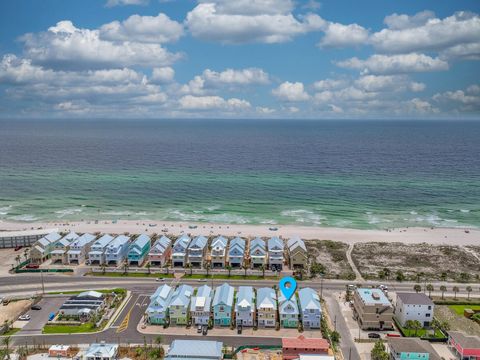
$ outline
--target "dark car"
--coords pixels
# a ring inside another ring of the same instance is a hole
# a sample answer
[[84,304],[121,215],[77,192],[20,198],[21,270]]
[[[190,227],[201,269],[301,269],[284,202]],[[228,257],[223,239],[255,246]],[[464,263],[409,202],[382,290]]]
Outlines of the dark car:
[[41,306],[37,305],[33,305],[31,308],[31,310],[41,310],[42,309]]
[[16,246],[14,250],[15,251],[17,251],[23,248],[23,246],[19,246],[21,245],[17,246]]
[[207,335],[208,333],[208,327],[207,326],[203,326],[202,336],[203,335]]
[[237,334],[242,334],[242,325],[238,325],[237,328]]
[[381,337],[380,334],[376,333],[369,333],[368,336],[368,338],[377,339]]

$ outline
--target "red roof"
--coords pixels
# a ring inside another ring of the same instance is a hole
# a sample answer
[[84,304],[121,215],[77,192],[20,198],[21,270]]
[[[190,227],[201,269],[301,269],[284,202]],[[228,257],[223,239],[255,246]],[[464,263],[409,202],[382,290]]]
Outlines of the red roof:
[[324,350],[328,350],[330,346],[327,340],[322,338],[305,338],[302,334],[297,338],[282,338],[282,348],[297,348],[308,349],[317,350],[315,349]]

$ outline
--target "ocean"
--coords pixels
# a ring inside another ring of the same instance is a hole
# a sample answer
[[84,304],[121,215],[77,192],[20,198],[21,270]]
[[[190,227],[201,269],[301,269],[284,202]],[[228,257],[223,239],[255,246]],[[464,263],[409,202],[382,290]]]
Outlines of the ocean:
[[7,221],[122,219],[143,219],[252,224],[291,224],[368,229],[379,229],[410,226],[441,227],[480,227],[480,122],[466,121],[258,120],[69,120],[0,120],[0,219]]

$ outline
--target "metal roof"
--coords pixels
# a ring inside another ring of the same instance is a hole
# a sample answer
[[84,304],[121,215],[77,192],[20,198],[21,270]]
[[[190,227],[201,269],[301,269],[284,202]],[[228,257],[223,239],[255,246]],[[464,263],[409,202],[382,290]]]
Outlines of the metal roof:
[[234,288],[228,284],[226,283],[225,283],[220,286],[216,288],[214,297],[213,302],[213,306],[216,306],[221,304],[229,306],[233,306],[234,292]]
[[262,308],[270,308],[277,309],[277,304],[275,291],[271,288],[267,288],[265,287],[257,290],[257,309]]
[[188,247],[188,249],[198,248],[199,249],[204,249],[207,244],[208,240],[206,237],[202,236],[196,236],[191,242]]
[[415,292],[411,293],[397,292],[397,299],[401,299],[403,304],[425,305],[428,305],[433,306],[434,304],[433,302],[426,294],[422,293],[417,293]]
[[253,312],[254,304],[254,292],[252,287],[250,286],[240,286],[236,295],[235,310],[236,311],[238,311],[238,307],[246,307],[250,306]]
[[219,359],[223,357],[222,350],[223,346],[223,342],[200,340],[173,340],[167,353],[166,359],[174,358],[191,359]]
[[300,307],[302,311],[306,310],[307,309],[318,309],[322,311],[319,295],[318,294],[314,289],[310,288],[303,288],[298,291]]

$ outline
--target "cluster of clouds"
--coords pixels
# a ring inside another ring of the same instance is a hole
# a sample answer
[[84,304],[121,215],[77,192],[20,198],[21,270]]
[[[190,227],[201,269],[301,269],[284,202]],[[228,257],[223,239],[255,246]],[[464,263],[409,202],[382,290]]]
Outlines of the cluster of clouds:
[[[281,116],[285,114],[300,114],[307,116],[390,114],[408,114],[475,113],[480,110],[480,87],[475,84],[465,89],[457,89],[423,97],[427,84],[413,80],[414,74],[447,71],[459,60],[480,61],[480,15],[463,11],[441,19],[429,10],[414,15],[394,14],[384,17],[384,28],[376,32],[355,23],[343,24],[326,20],[314,12],[320,10],[320,3],[310,0],[297,10],[293,0],[198,0],[196,4],[181,23],[162,13],[155,16],[133,15],[123,20],[109,22],[94,29],[79,28],[69,20],[62,21],[42,32],[25,34],[19,39],[23,46],[23,55],[5,54],[0,63],[0,84],[12,105],[11,110],[22,110],[21,115],[28,116],[36,113],[107,116],[204,116],[208,110],[219,116]],[[187,60],[188,54],[169,50],[169,46],[187,35],[199,40],[234,46],[249,43],[269,44],[290,42],[306,33],[318,33],[318,52],[337,48],[367,47],[373,50],[372,54],[362,58],[354,57],[339,59],[334,62],[336,76],[307,83],[282,80],[259,67],[206,69],[185,83],[179,83],[175,77],[175,63]],[[263,89],[272,97],[268,104],[254,104],[248,98],[253,89]],[[108,0],[104,6],[146,5],[149,0]]]

